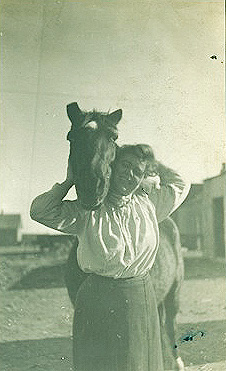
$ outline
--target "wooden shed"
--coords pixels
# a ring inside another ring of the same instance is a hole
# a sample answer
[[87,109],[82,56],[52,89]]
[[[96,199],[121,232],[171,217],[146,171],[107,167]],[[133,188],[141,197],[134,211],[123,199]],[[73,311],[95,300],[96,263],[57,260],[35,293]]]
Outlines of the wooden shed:
[[226,220],[226,169],[225,164],[223,164],[221,172],[218,176],[213,177],[209,178],[204,181],[203,194],[203,251],[206,256],[213,257],[225,257],[225,253],[226,245],[225,247],[226,235],[226,228],[225,224]]
[[22,223],[20,214],[0,214],[0,246],[5,246],[14,245],[20,242],[22,234],[21,233]]
[[181,206],[174,212],[172,216],[174,220],[177,224],[180,232],[182,246],[186,247],[190,250],[200,250],[203,243],[202,218],[203,189],[203,184],[192,184],[190,191],[187,197]]

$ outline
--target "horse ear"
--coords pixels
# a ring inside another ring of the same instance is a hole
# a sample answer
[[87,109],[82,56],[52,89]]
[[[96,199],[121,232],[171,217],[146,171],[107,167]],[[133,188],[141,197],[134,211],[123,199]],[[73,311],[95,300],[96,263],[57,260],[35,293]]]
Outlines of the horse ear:
[[122,116],[122,109],[119,109],[115,111],[108,116],[110,120],[113,123],[111,124],[117,125],[120,120],[121,120]]
[[82,120],[82,118],[83,114],[78,105],[77,102],[74,102],[67,105],[67,114],[73,126],[74,124],[78,125]]

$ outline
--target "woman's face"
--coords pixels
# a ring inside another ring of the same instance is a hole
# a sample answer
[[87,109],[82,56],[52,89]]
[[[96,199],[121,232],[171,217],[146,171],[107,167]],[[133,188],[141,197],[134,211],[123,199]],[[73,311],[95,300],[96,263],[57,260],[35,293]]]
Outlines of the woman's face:
[[111,189],[115,192],[120,195],[129,195],[137,189],[144,178],[145,171],[146,167],[146,161],[140,161],[138,157],[130,153],[126,153],[128,154],[121,155],[120,158],[116,159],[112,170],[111,183]]

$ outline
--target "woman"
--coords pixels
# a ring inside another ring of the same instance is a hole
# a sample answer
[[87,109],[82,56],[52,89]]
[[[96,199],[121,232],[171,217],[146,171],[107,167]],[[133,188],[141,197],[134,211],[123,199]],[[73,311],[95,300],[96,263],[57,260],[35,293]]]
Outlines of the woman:
[[[49,191],[37,197],[33,202],[31,208],[31,218],[47,226],[66,233],[77,235],[79,240],[79,245],[77,253],[78,264],[84,272],[90,273],[82,284],[76,297],[73,336],[74,368],[79,371],[163,371],[158,315],[154,293],[148,272],[153,265],[157,251],[159,238],[158,223],[168,216],[184,199],[187,193],[186,185],[177,174],[156,161],[151,147],[147,145],[136,145],[119,147],[112,169],[111,184],[107,197],[98,210],[89,211],[82,209],[78,201],[62,201],[73,184],[73,177],[69,163],[66,180],[62,183],[57,184]],[[151,177],[157,173],[160,181],[159,187],[152,187]]]

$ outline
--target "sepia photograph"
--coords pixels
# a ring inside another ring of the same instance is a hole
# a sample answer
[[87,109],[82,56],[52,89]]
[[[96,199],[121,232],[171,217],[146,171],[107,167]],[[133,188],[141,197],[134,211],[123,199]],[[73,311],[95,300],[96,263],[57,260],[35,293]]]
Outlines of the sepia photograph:
[[225,90],[224,0],[51,0],[0,0],[1,69],[0,170],[0,371],[226,371],[226,262],[226,167]]

